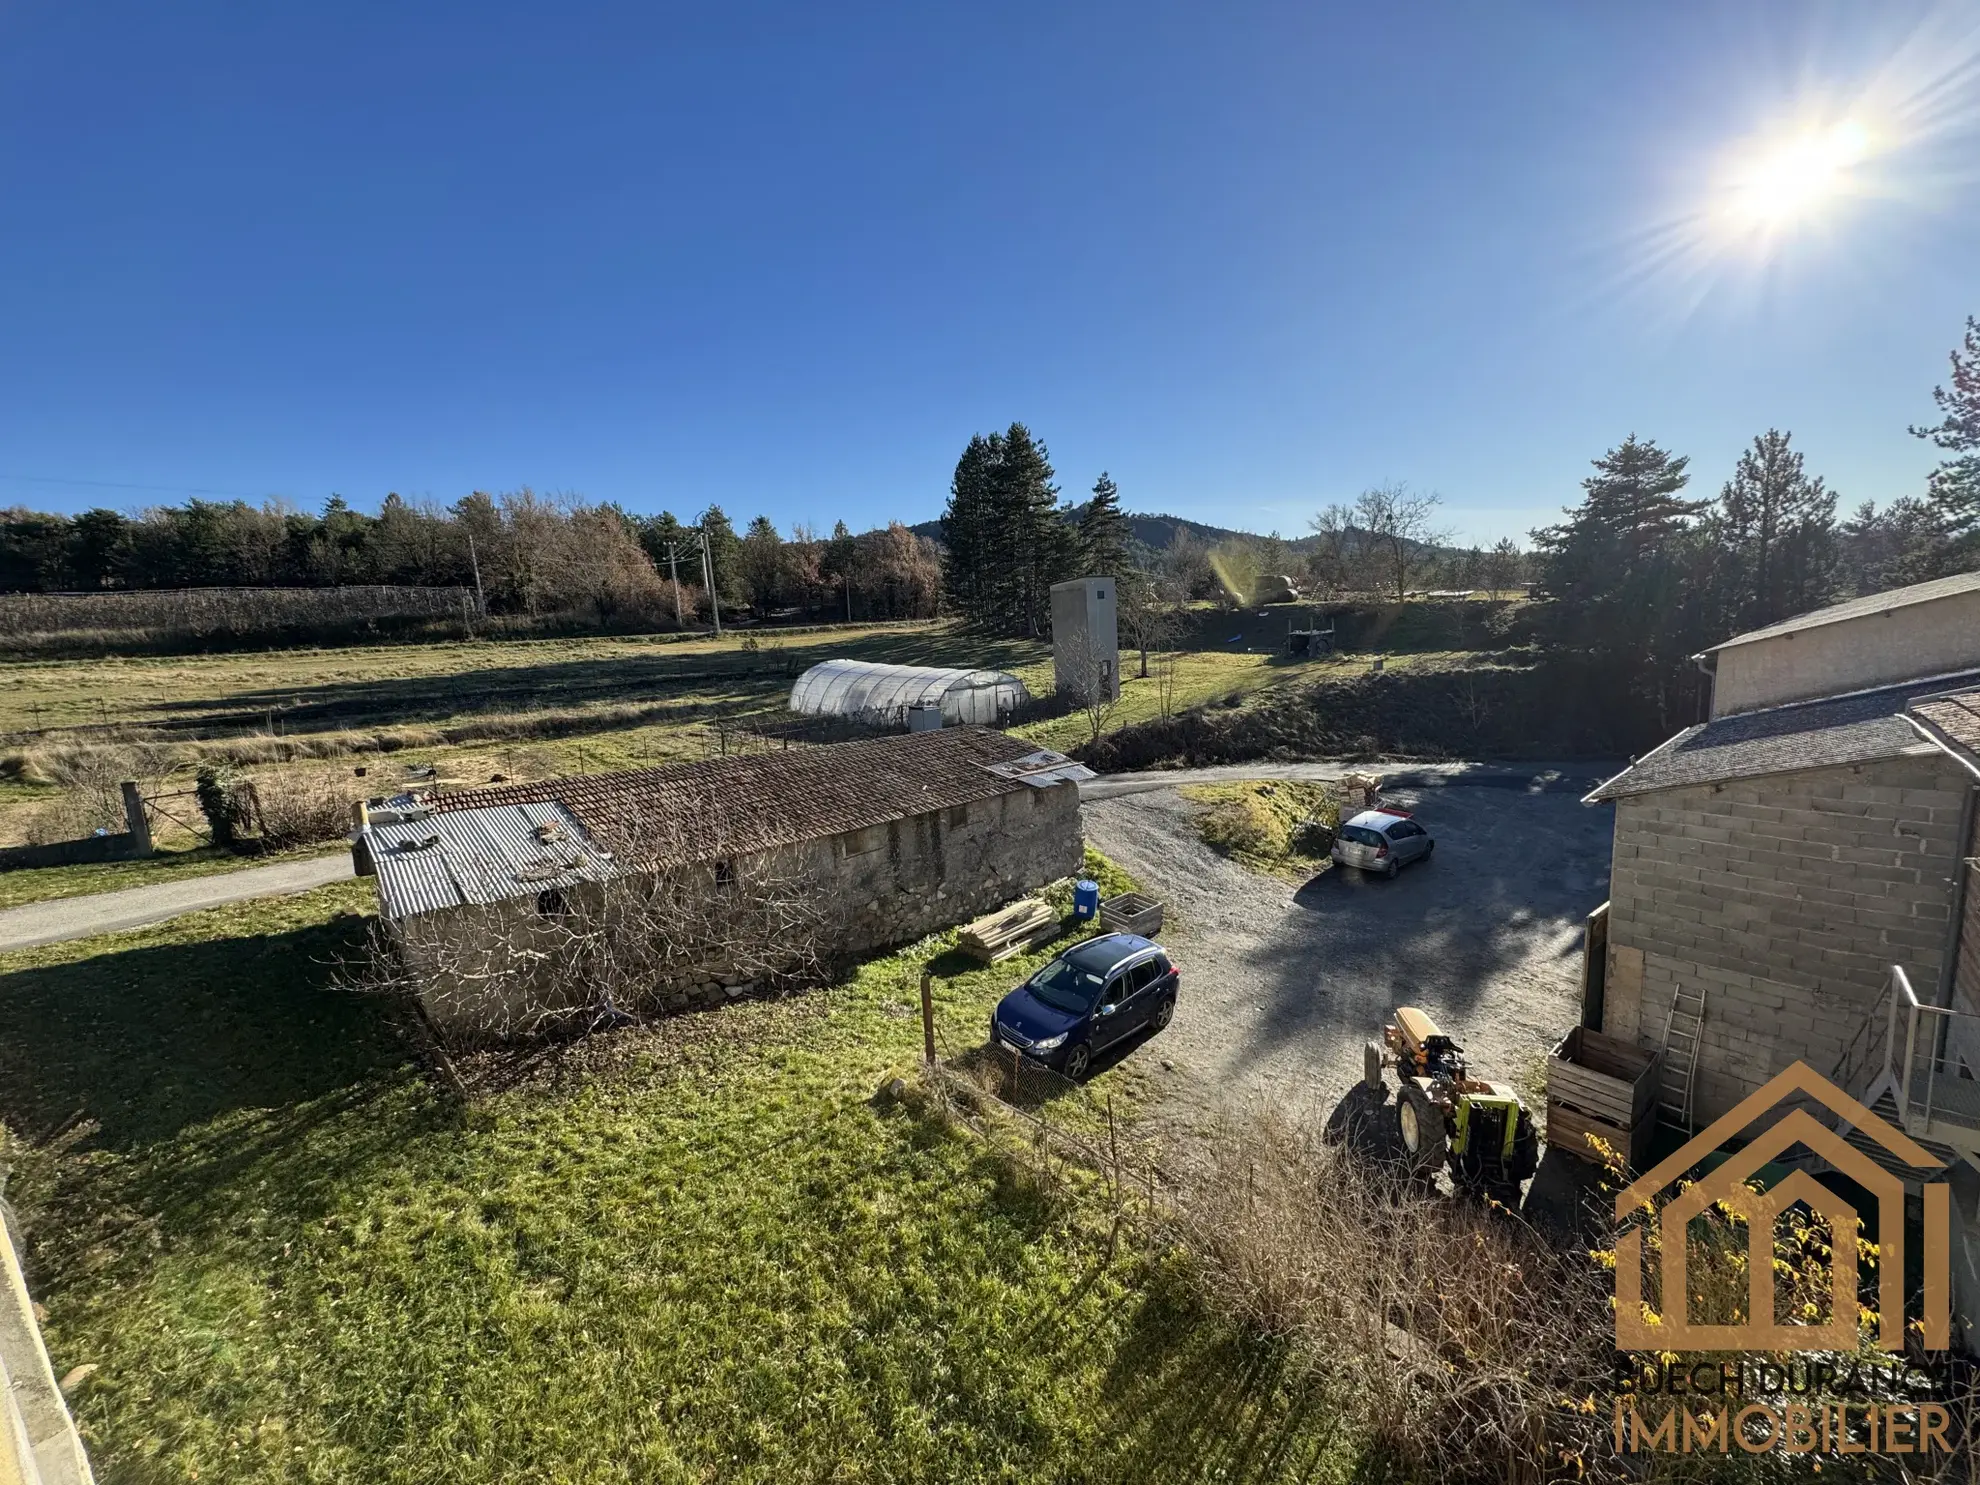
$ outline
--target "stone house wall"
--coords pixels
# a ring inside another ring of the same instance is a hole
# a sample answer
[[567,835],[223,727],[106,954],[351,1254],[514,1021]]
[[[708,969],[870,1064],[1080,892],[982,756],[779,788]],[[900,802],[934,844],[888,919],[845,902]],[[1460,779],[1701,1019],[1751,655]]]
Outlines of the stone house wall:
[[[1066,783],[1043,789],[1025,788],[793,846],[774,871],[794,889],[811,895],[820,914],[819,953],[830,962],[843,962],[919,939],[994,909],[1032,889],[1077,871],[1083,855],[1077,785]],[[565,941],[531,895],[492,904],[467,906],[405,920],[398,933],[403,952],[414,967],[428,969],[443,956],[460,971],[422,993],[427,1015],[448,1034],[472,1039],[591,1006],[592,998],[559,979],[547,957],[539,975],[515,975],[509,945],[553,955]],[[756,987],[731,966],[711,962],[669,984],[652,986],[648,1003],[627,1010],[680,1010],[746,995]],[[596,885],[563,890],[574,909],[599,900]],[[747,879],[747,863],[729,862],[720,867]],[[445,938],[445,956],[435,953],[435,938]],[[719,866],[709,863],[711,886]]]
[[1970,776],[1949,758],[1918,756],[1654,792],[1617,801],[1604,1029],[1649,1047],[1660,1047],[1675,986],[1705,990],[1708,1003],[1694,1092],[1699,1120],[1714,1118],[1798,1058],[1825,1076],[1833,1076],[1886,986],[1891,965],[1901,965],[1922,997],[1936,990],[1947,944],[1960,830]]

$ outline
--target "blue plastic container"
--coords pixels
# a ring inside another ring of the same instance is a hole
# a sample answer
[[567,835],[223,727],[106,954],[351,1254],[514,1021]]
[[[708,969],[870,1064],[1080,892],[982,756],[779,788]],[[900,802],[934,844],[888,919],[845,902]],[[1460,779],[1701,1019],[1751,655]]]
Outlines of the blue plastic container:
[[1095,881],[1083,879],[1076,882],[1073,899],[1074,917],[1082,921],[1092,919],[1097,915],[1100,899],[1099,885]]

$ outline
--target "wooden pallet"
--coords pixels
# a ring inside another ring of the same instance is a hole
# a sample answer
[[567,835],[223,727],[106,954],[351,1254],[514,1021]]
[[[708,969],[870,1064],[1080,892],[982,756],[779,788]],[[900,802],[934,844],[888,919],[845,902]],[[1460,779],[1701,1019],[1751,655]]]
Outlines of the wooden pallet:
[[984,963],[994,963],[1039,946],[1058,936],[1061,926],[1057,914],[1043,901],[1027,899],[967,924],[959,931],[958,947],[961,952]]

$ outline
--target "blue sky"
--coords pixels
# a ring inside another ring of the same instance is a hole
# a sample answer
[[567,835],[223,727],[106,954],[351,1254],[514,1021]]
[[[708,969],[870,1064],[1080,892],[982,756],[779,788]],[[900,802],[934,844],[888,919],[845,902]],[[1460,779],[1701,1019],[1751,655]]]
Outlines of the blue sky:
[[[73,5],[3,0],[0,31],[0,504],[139,506],[194,490],[371,505],[387,490],[439,499],[527,484],[646,509],[765,511],[782,525],[933,517],[967,436],[1021,418],[1046,440],[1069,494],[1110,469],[1131,508],[1296,534],[1317,507],[1388,479],[1441,491],[1457,533],[1485,542],[1551,520],[1597,453],[1633,430],[1693,456],[1697,483],[1714,490],[1752,434],[1781,425],[1848,502],[1919,492],[1932,451],[1907,436],[1980,294],[1980,143],[1973,7],[1844,4],[838,7]],[[1736,143],[1781,121],[1875,108],[1878,150],[1839,199],[1762,251],[1693,240],[1687,225]]]

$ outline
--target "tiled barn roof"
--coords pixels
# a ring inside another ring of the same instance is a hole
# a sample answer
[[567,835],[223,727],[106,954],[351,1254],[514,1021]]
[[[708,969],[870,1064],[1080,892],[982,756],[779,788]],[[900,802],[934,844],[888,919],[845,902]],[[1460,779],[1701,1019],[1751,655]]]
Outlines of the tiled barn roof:
[[595,841],[627,861],[673,862],[712,859],[830,836],[988,798],[1028,786],[990,773],[984,765],[1008,762],[1035,752],[1035,745],[985,727],[955,728],[615,773],[575,776],[434,794],[426,801],[436,813],[548,801],[563,806]]

